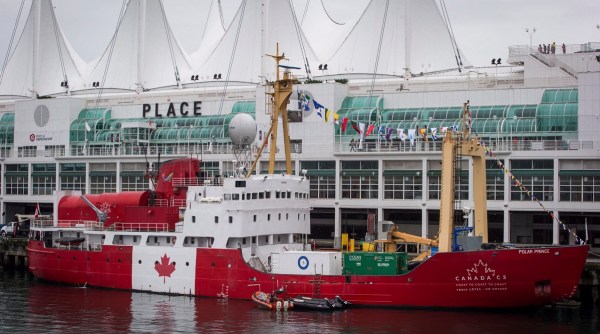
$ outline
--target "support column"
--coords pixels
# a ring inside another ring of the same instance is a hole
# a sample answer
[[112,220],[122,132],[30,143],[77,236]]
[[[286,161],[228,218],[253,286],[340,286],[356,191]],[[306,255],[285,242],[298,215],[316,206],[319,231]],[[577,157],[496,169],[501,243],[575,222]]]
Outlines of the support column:
[[504,227],[503,232],[503,242],[508,243],[510,243],[510,212],[507,205],[505,205],[504,208],[503,213],[504,211],[503,223]]
[[341,249],[341,232],[342,231],[341,224],[341,211],[338,203],[337,201],[334,207],[334,248]]
[[424,205],[421,210],[422,212],[422,221],[421,236],[427,238],[428,232],[428,217],[427,213],[428,213],[427,209]]
[[117,162],[116,165],[116,192],[121,192],[122,190],[122,185],[121,172],[122,162]]
[[[560,227],[558,221],[560,219],[559,215],[559,211],[555,210],[553,211],[554,217],[556,219],[553,219],[552,224],[553,232],[553,236],[552,241],[553,245],[558,245],[559,243],[559,235]],[[571,236],[569,236],[569,244],[573,244],[571,242]]]

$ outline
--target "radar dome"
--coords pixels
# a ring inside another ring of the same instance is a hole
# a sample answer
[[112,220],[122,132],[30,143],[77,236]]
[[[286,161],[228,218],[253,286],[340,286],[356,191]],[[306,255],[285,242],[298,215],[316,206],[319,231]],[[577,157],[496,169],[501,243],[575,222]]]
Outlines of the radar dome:
[[229,124],[228,130],[229,134],[231,140],[234,145],[248,145],[254,142],[255,138],[256,138],[257,128],[255,120],[250,115],[241,113],[234,116],[231,120]]

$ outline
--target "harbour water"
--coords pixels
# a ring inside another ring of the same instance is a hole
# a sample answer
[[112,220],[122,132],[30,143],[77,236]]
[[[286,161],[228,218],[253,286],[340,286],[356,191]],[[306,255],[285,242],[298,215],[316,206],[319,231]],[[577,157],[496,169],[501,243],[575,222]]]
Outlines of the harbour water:
[[332,313],[291,311],[287,312],[274,312],[257,309],[250,301],[173,296],[58,285],[37,280],[26,271],[0,269],[0,333],[318,333],[322,334],[331,333],[502,333],[600,333],[599,308],[590,305],[577,308],[541,308],[529,310],[495,311],[455,311],[359,308],[353,308]]

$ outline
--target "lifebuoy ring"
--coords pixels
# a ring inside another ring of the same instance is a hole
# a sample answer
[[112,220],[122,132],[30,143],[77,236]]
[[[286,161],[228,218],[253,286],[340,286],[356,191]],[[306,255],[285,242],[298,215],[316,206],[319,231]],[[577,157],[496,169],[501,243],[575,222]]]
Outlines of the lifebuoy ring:
[[298,259],[298,267],[302,270],[306,270],[309,266],[309,261],[307,257],[305,256],[300,256]]

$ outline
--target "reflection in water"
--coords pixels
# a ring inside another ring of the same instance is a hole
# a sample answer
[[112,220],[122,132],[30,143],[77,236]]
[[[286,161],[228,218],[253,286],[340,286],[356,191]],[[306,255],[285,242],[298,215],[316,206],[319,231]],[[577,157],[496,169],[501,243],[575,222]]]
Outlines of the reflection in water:
[[597,311],[593,308],[572,309],[546,308],[528,311],[492,312],[462,311],[436,311],[393,309],[353,308],[332,313],[299,311],[277,312],[258,309],[249,301],[174,296],[61,286],[33,280],[29,274],[3,271],[0,276],[0,333],[32,332],[47,333],[278,333],[460,333],[579,333],[598,332]]

